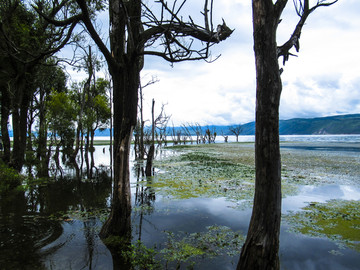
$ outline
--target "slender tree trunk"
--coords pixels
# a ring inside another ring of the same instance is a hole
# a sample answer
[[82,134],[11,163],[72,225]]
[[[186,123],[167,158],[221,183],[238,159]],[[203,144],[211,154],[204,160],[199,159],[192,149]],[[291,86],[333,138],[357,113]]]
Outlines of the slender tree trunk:
[[76,128],[75,142],[75,148],[70,158],[71,162],[76,163],[76,159],[80,146],[80,141],[81,125],[82,127],[81,123],[81,119],[80,121],[79,119],[77,129]]
[[40,105],[39,110],[39,129],[38,138],[37,159],[39,160],[38,169],[38,177],[47,177],[49,176],[48,171],[48,165],[49,159],[47,155],[47,127],[45,115],[46,114],[45,107],[45,91],[42,89],[40,89],[40,96],[39,101]]
[[34,120],[34,110],[31,104],[29,111],[28,109],[27,126],[27,140],[26,151],[27,151],[32,155],[33,153],[32,128],[35,118]]
[[90,135],[90,152],[94,152],[94,139],[96,127],[95,129],[91,128]]
[[140,92],[140,139],[139,148],[140,154],[139,159],[144,159],[144,128],[143,111],[143,97],[142,88],[140,84],[139,88]]
[[24,159],[26,147],[27,118],[28,109],[30,100],[30,93],[24,89],[26,86],[24,82],[20,82],[18,86],[17,92],[19,96],[16,103],[15,101],[12,117],[13,115],[13,149],[11,161],[11,165],[17,170],[20,171],[24,163]]
[[274,16],[274,8],[272,0],[253,0],[254,49],[255,53],[257,81],[257,88],[255,148],[255,161],[256,171],[255,194],[253,210],[246,241],[243,247],[237,269],[280,269],[278,252],[279,246],[279,238],[281,214],[281,165],[279,145],[279,104],[282,87],[277,56],[276,33],[278,22],[277,16]]
[[152,167],[154,154],[155,150],[154,146],[155,136],[155,130],[154,111],[155,101],[153,98],[152,103],[152,139],[150,148],[148,153],[145,172],[146,176],[151,176],[152,174]]

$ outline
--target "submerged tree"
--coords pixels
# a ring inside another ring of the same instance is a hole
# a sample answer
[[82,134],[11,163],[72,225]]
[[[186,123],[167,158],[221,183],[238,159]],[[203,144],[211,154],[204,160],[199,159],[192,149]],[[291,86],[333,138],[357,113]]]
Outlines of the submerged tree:
[[238,138],[240,134],[242,131],[242,126],[240,125],[232,125],[234,126],[229,126],[229,128],[228,128],[230,133],[236,136],[236,142],[238,142]]
[[[95,9],[103,8],[102,1],[91,0],[59,1],[53,0],[52,5],[52,10],[46,15],[40,4],[36,7],[39,13],[52,24],[56,26],[70,25],[75,22],[81,21],[105,58],[113,82],[114,124],[114,190],[112,208],[109,218],[101,230],[101,236],[105,237],[111,234],[120,235],[128,234],[130,230],[131,201],[130,196],[129,162],[130,144],[133,130],[137,121],[137,109],[139,77],[144,61],[144,55],[154,55],[159,56],[172,63],[187,60],[205,59],[209,57],[209,50],[212,45],[226,39],[232,32],[224,22],[214,30],[212,20],[212,1],[209,9],[209,1],[205,0],[205,4],[203,13],[205,26],[198,25],[191,18],[187,22],[178,14],[187,0],[182,1],[179,5],[176,0],[171,7],[164,0],[154,1],[158,6],[159,16],[155,15],[155,8],[148,8],[147,2],[139,0],[126,1],[118,0],[110,0],[108,4],[110,24],[110,51],[94,27]],[[69,3],[71,7],[72,13],[58,12],[67,7]],[[58,14],[57,19],[50,18],[49,14]],[[197,48],[194,39],[202,41]],[[73,17],[64,17],[64,14],[73,14]]]
[[257,104],[256,109],[255,159],[256,172],[254,206],[246,241],[242,249],[237,269],[279,269],[280,265],[278,253],[281,215],[281,166],[279,140],[279,110],[280,96],[282,89],[281,75],[282,69],[279,68],[278,58],[283,56],[283,65],[289,59],[290,51],[293,47],[299,52],[299,41],[302,29],[308,16],[319,7],[331,5],[338,1],[328,2],[324,0],[317,0],[314,6],[310,7],[309,0],[294,0],[296,10],[299,20],[289,40],[281,46],[277,46],[276,39],[277,27],[281,21],[280,17],[288,1],[284,0],[278,0],[274,3],[270,0],[252,0],[253,13],[254,47],[255,54],[257,86],[256,95]]
[[[28,114],[30,104],[35,91],[34,81],[40,65],[44,64],[45,60],[65,46],[69,41],[76,24],[55,28],[42,18],[37,15],[24,1],[18,0],[3,0],[0,4],[0,65],[1,69],[0,84],[2,110],[1,119],[1,127],[5,150],[5,159],[11,166],[20,171],[23,165],[27,140],[26,139]],[[12,151],[10,154],[10,142],[7,127],[10,115],[12,116],[13,138],[13,144]],[[43,5],[44,9],[48,10],[48,5]],[[56,15],[51,12],[50,17],[52,18]]]
[[48,177],[48,171],[52,145],[48,145],[49,129],[50,120],[47,116],[49,112],[49,102],[54,92],[62,92],[66,91],[66,84],[67,78],[65,73],[60,67],[56,65],[55,59],[47,59],[46,65],[42,65],[37,72],[35,80],[35,85],[36,91],[33,96],[32,101],[35,112],[35,129],[37,133],[36,139],[34,141],[36,146],[37,172],[37,177]]
[[167,124],[171,116],[167,116],[164,110],[165,105],[163,104],[161,108],[161,111],[157,117],[155,119],[155,114],[154,110],[155,105],[155,101],[153,98],[152,103],[152,109],[151,134],[151,138],[149,150],[148,149],[147,155],[145,173],[146,176],[150,176],[152,175],[153,165],[153,161],[155,153],[155,133],[156,135],[161,137],[157,140],[160,145],[162,139],[161,136],[166,132]]

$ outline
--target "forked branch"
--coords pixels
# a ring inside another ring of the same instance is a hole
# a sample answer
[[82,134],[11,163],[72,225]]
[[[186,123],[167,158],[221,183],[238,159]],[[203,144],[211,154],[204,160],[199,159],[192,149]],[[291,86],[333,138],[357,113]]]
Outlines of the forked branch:
[[285,62],[288,61],[290,55],[295,55],[289,52],[294,46],[298,53],[300,49],[300,44],[299,42],[301,34],[302,29],[309,15],[319,7],[323,7],[330,6],[337,2],[338,0],[333,1],[329,2],[325,0],[317,0],[317,2],[314,6],[310,8],[309,4],[309,0],[293,0],[296,12],[300,18],[296,26],[294,31],[291,36],[290,39],[281,46],[278,47],[278,58],[282,56],[283,58],[283,65],[285,65]]
[[[214,44],[224,40],[231,35],[233,31],[226,24],[224,20],[222,24],[217,26],[217,30],[213,30],[212,15],[213,0],[205,0],[204,9],[201,13],[204,18],[204,26],[196,24],[190,16],[187,23],[178,15],[187,0],[182,1],[178,8],[175,0],[171,9],[164,0],[160,0],[156,2],[161,4],[161,18],[156,18],[149,8],[145,7],[145,18],[151,19],[143,23],[147,28],[141,34],[141,42],[145,47],[149,47],[153,45],[158,41],[163,48],[163,51],[155,50],[144,50],[142,54],[154,55],[162,57],[168,61],[173,63],[188,60],[193,60],[206,59],[209,57],[210,47]],[[198,40],[204,43],[200,48],[196,47],[194,40]]]

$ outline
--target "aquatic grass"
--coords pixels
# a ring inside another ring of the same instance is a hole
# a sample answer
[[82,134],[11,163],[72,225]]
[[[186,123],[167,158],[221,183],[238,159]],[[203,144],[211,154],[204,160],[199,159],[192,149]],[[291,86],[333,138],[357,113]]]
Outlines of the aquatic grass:
[[226,255],[232,257],[237,256],[240,252],[241,246],[243,245],[245,237],[241,232],[235,232],[227,226],[214,225],[206,227],[206,231],[193,233],[179,232],[175,233],[170,231],[166,231],[167,238],[166,247],[160,250],[160,254],[162,254],[162,258],[166,263],[165,269],[168,269],[168,264],[175,264],[177,269],[179,269],[181,265],[186,265],[190,268],[194,266],[196,262],[202,259],[207,260],[218,256],[222,256]]
[[[254,169],[246,165],[237,163],[218,157],[220,155],[215,153],[206,151],[196,151],[192,148],[188,148],[188,152],[183,149],[180,155],[156,162],[156,166],[163,172],[154,176],[152,183],[147,185],[155,189],[156,193],[172,197],[175,199],[186,199],[200,197],[226,197],[233,200],[251,200],[253,195],[254,177]],[[201,148],[194,148],[196,150]]]
[[200,260],[208,260],[220,256],[228,256],[233,258],[238,255],[243,244],[245,237],[243,233],[239,231],[234,231],[230,228],[226,226],[213,225],[206,227],[206,231],[197,232],[193,233],[164,231],[167,239],[165,243],[159,246],[147,247],[140,241],[133,241],[133,243],[129,243],[129,239],[125,237],[117,236],[112,235],[103,240],[104,244],[118,252],[117,256],[121,258],[135,269],[178,269],[182,266],[192,269]]
[[[161,158],[155,162],[155,166],[162,172],[154,176],[152,183],[146,185],[155,189],[157,193],[166,196],[170,196],[175,199],[186,199],[200,197],[224,197],[232,201],[237,202],[244,207],[251,207],[254,194],[254,182],[255,176],[253,144],[212,144],[208,145],[200,145],[188,146],[179,148],[177,155],[168,156],[168,158]],[[293,195],[297,193],[300,176],[297,178],[285,169],[282,171],[289,176],[284,178],[283,183],[283,195]]]
[[291,212],[283,216],[289,227],[289,231],[314,237],[322,237],[327,238],[335,242],[341,250],[345,246],[360,252],[360,201],[350,200],[331,200],[325,203],[318,203],[314,202],[303,208],[303,211]]
[[[240,202],[241,206],[251,207],[254,193],[255,165],[254,143],[229,143],[225,144],[187,145],[164,148],[162,152],[171,151],[172,155],[166,155],[155,160],[155,166],[162,172],[155,175],[151,184],[144,184],[155,189],[156,193],[176,199],[186,199],[200,197],[224,197],[232,201]],[[300,186],[309,185],[315,186],[333,184],[342,181],[342,183],[360,185],[358,175],[360,175],[359,157],[353,156],[340,156],[336,153],[332,153],[316,151],[306,151],[287,149],[281,149],[282,159],[282,197],[297,195]],[[282,143],[282,145],[292,145],[292,143]]]

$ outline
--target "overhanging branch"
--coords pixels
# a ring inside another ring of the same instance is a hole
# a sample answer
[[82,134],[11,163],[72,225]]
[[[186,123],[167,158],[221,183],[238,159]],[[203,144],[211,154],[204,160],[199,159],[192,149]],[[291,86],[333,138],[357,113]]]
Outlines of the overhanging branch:
[[[204,16],[204,26],[197,25],[190,16],[190,21],[186,22],[181,19],[179,15],[180,10],[184,5],[187,0],[182,0],[178,8],[175,6],[176,0],[170,8],[164,0],[156,1],[161,4],[161,18],[157,18],[145,5],[145,13],[144,17],[149,20],[142,23],[147,27],[140,35],[140,42],[145,48],[154,45],[158,40],[163,49],[162,51],[148,50],[141,54],[155,55],[159,56],[173,63],[188,60],[193,60],[206,59],[209,55],[209,48],[214,44],[224,40],[230,36],[233,31],[226,24],[224,20],[222,24],[217,26],[216,32],[213,28],[212,15],[213,0],[205,0],[204,5],[204,11],[200,13]],[[199,44],[193,42],[195,39],[203,43],[200,49],[194,48]],[[209,8],[209,1],[211,7]]]
[[[294,46],[298,53],[300,49],[300,42],[299,42],[301,34],[302,29],[309,15],[319,7],[323,7],[330,6],[337,2],[337,0],[330,2],[325,1],[327,0],[317,0],[317,3],[313,7],[309,8],[309,0],[293,0],[295,7],[296,12],[300,18],[296,26],[294,31],[288,41],[286,41],[283,45],[278,47],[278,58],[282,56],[283,58],[283,65],[285,65],[285,62],[289,60],[289,56],[294,55],[289,52]],[[281,2],[284,0],[280,0],[277,2]]]

